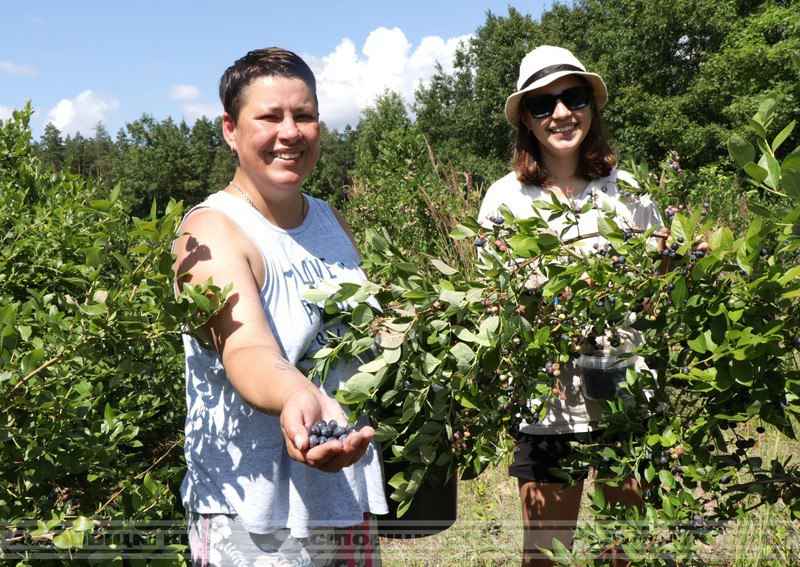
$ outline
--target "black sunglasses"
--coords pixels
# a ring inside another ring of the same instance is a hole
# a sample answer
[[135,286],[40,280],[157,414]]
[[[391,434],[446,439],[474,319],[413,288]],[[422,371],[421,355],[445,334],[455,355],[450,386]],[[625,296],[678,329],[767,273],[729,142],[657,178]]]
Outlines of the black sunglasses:
[[558,94],[544,94],[525,97],[522,101],[523,106],[534,118],[539,119],[551,116],[555,109],[559,100],[570,110],[574,111],[587,107],[591,102],[593,93],[591,88],[587,86],[576,86],[565,90]]

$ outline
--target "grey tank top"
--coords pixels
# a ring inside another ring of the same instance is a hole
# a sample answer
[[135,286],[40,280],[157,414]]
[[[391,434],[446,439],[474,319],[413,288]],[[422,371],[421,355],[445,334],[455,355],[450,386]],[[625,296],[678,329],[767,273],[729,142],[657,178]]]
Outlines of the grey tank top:
[[[319,471],[288,458],[278,418],[258,411],[243,400],[229,382],[217,352],[203,348],[193,337],[184,334],[187,415],[185,425],[185,455],[188,470],[181,488],[183,505],[188,512],[236,514],[250,533],[266,533],[288,527],[293,537],[308,537],[310,527],[345,526],[361,523],[364,513],[385,514],[387,510],[377,446],[372,444],[359,462],[334,474]],[[308,212],[302,225],[288,230],[274,226],[242,199],[219,191],[189,212],[208,207],[222,213],[235,222],[262,252],[266,279],[260,293],[264,313],[288,361],[298,367],[309,366],[308,360],[338,328],[324,328],[320,307],[303,299],[304,292],[323,284],[364,281],[365,276],[360,267],[360,257],[326,202],[307,196]],[[349,378],[360,363],[347,361],[332,368],[321,388],[331,396]]]

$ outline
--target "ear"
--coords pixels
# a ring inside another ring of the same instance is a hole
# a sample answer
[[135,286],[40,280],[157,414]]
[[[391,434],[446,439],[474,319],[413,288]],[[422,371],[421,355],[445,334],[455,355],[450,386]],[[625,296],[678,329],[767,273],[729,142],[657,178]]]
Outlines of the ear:
[[236,140],[237,126],[235,121],[229,113],[224,112],[222,118],[222,133],[225,140],[232,152],[237,153]]

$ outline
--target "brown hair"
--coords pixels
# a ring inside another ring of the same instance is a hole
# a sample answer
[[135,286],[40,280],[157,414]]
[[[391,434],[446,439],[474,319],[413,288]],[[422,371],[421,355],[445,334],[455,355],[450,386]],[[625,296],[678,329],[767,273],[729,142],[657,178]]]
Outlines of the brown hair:
[[[609,146],[605,125],[593,99],[591,105],[592,113],[592,121],[588,132],[579,149],[580,153],[577,174],[585,179],[589,180],[608,176],[617,162],[617,158]],[[517,128],[512,166],[517,175],[518,180],[522,183],[543,186],[547,179],[549,174],[543,162],[538,142],[521,120]],[[521,112],[527,112],[520,100]]]
[[276,47],[252,50],[228,67],[221,77],[219,85],[219,96],[224,109],[236,123],[241,107],[241,93],[253,80],[263,76],[276,76],[302,79],[312,92],[317,106],[316,81],[313,72],[303,59],[291,51]]

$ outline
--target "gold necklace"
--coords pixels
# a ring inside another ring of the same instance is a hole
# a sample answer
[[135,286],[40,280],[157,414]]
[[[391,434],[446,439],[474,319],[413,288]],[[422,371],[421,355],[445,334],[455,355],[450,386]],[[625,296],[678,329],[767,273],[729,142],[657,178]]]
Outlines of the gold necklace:
[[235,183],[232,180],[229,184],[229,186],[236,190],[252,208],[258,210],[258,209],[248,195]]
[[[229,184],[229,186],[236,190],[244,199],[250,206],[261,214],[260,210],[258,208],[250,198],[235,182],[231,181]],[[307,202],[304,196],[302,194],[300,196],[302,201],[301,210],[302,208],[301,216],[304,220],[307,213]]]

